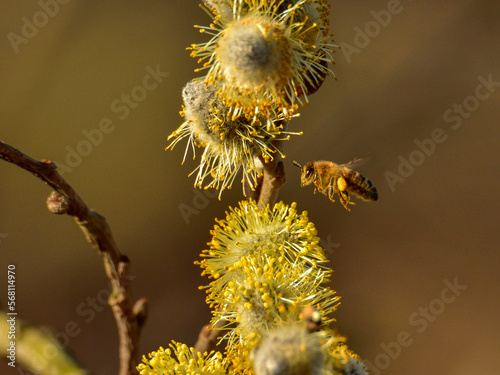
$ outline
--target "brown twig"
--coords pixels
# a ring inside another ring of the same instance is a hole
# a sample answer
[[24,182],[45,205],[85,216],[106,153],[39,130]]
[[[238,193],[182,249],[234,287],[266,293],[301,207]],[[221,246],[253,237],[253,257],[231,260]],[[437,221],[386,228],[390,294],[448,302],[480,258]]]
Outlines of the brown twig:
[[66,214],[73,216],[87,239],[103,259],[106,274],[112,285],[112,292],[109,301],[118,329],[119,339],[119,375],[136,373],[135,368],[139,361],[138,346],[141,329],[145,321],[147,313],[147,302],[144,298],[133,303],[130,288],[129,261],[127,257],[120,252],[114,240],[109,226],[103,216],[87,207],[83,200],[58,172],[55,164],[46,160],[37,161],[9,145],[0,141],[0,158],[16,165],[28,171],[49,185],[54,191],[49,197],[47,203],[50,211],[57,214]]
[[[283,140],[277,140],[272,142],[277,151],[278,149],[277,155],[271,160],[267,162],[260,156],[261,161],[263,165],[263,175],[261,185],[256,190],[259,192],[257,201],[258,207],[262,209],[268,205],[274,204],[279,190],[286,182],[286,178],[284,164],[282,160],[282,148]],[[282,126],[286,129],[288,126],[288,122],[282,122]]]
[[268,205],[271,205],[275,203],[278,193],[279,189],[286,183],[286,177],[285,173],[284,164],[280,157],[276,157],[273,161],[264,164],[263,180],[258,201],[258,207],[262,209]]
[[219,337],[224,334],[224,330],[220,329],[229,322],[223,321],[219,321],[214,325],[205,325],[201,330],[196,343],[194,347],[196,353],[203,353],[213,351],[217,345]]

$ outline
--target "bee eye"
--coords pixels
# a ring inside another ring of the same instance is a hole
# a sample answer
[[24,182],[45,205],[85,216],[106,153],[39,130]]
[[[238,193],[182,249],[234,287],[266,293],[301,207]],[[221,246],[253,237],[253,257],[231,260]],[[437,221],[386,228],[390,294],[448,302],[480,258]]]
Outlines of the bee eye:
[[310,168],[306,170],[305,176],[308,177],[310,176],[313,171],[313,168]]

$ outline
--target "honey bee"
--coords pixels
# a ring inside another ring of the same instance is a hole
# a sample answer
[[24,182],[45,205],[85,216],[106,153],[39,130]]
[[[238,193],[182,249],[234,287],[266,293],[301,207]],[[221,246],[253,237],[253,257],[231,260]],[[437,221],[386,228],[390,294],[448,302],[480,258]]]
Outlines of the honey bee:
[[372,182],[358,172],[354,171],[349,168],[361,160],[355,160],[345,164],[338,164],[328,161],[317,161],[309,162],[303,167],[295,161],[292,163],[302,169],[301,180],[301,186],[305,186],[314,183],[315,187],[314,194],[317,191],[325,195],[333,202],[335,194],[337,193],[341,204],[350,212],[349,205],[356,204],[350,200],[350,193],[366,201],[376,201],[379,197],[376,189]]

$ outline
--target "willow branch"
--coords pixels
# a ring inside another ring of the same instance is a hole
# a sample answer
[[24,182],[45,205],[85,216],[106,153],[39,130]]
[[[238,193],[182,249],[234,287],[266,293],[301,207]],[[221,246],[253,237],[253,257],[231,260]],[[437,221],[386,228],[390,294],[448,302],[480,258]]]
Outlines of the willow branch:
[[54,190],[46,201],[50,211],[57,214],[67,214],[74,217],[76,222],[84,234],[88,242],[96,249],[103,260],[106,275],[110,281],[112,288],[112,292],[108,302],[111,307],[118,328],[119,340],[119,374],[123,375],[135,373],[135,368],[139,361],[138,346],[141,330],[147,314],[146,307],[146,302],[144,298],[133,303],[130,288],[129,259],[120,252],[114,240],[109,226],[104,217],[95,211],[88,208],[82,199],[58,172],[55,164],[46,160],[37,161],[9,145],[0,141],[0,158],[18,166],[28,171],[46,183]]
[[215,349],[218,343],[218,339],[223,335],[225,331],[221,329],[221,328],[228,323],[225,321],[219,321],[214,325],[205,325],[201,330],[197,340],[196,344],[194,345],[195,353],[202,353],[209,352]]
[[279,189],[286,183],[286,177],[285,173],[284,164],[280,157],[275,157],[272,161],[268,163],[264,163],[263,178],[262,184],[258,201],[258,207],[262,209],[268,205],[272,205],[275,203],[278,193]]
[[[282,154],[283,140],[276,140],[272,142],[278,154],[271,160],[266,162],[266,161],[261,155],[259,157],[263,165],[263,173],[261,184],[256,191],[258,191],[258,199],[256,199],[259,208],[263,208],[268,205],[272,205],[275,203],[279,190],[286,182],[286,177],[284,165],[282,158]],[[282,122],[282,126],[286,129],[288,125],[288,122]]]

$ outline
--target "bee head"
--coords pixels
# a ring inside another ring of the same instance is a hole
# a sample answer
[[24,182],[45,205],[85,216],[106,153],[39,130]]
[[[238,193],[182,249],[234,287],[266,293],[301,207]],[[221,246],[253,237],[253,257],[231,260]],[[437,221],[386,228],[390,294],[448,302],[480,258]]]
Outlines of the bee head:
[[302,172],[301,181],[302,186],[308,185],[314,182],[315,174],[314,162],[309,162],[302,168]]
[[293,161],[293,165],[294,165],[300,168],[302,172],[301,177],[301,186],[304,186],[309,184],[313,182],[314,178],[314,163],[312,162],[307,163],[305,166],[301,166],[300,164],[295,161]]

